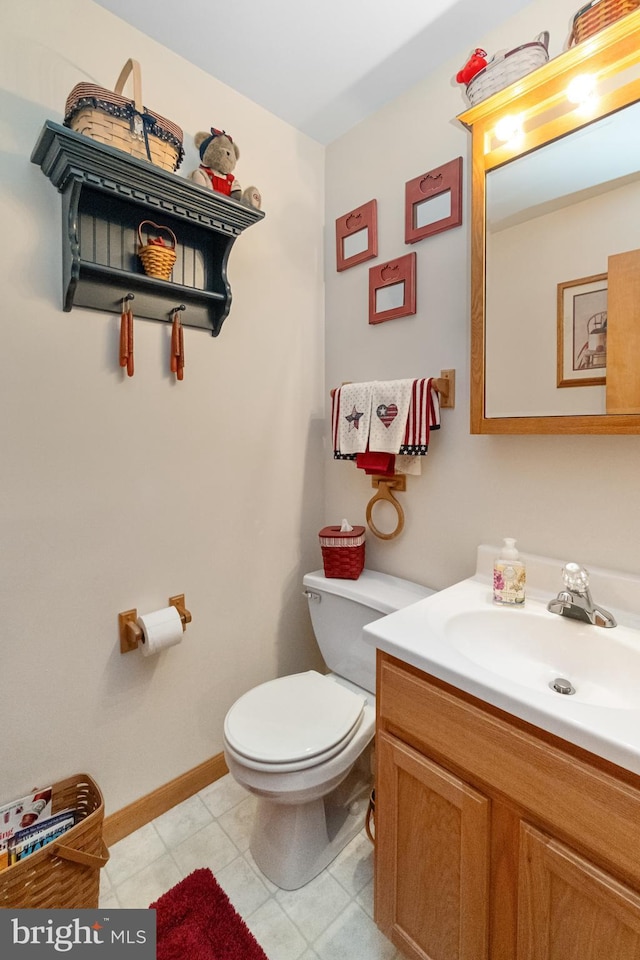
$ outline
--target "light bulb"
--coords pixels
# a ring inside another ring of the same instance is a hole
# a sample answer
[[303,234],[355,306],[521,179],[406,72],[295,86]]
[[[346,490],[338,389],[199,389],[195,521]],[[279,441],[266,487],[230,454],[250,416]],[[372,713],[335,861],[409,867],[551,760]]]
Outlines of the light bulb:
[[567,89],[566,94],[569,101],[574,104],[583,106],[590,102],[595,96],[595,77],[590,74],[580,74],[572,79]]
[[523,135],[522,115],[507,115],[500,120],[496,125],[494,133],[497,139],[505,143],[510,143],[522,139]]

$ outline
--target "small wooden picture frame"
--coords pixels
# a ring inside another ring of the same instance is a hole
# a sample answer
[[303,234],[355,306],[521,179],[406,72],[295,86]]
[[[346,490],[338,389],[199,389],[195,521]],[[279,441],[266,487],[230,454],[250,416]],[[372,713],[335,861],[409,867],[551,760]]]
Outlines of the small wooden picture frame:
[[407,182],[405,186],[405,243],[414,243],[438,233],[460,225],[462,221],[462,156]]
[[377,201],[373,199],[336,220],[336,256],[337,272],[342,271],[362,262],[377,256]]
[[411,253],[369,269],[369,324],[376,324],[416,313],[416,253]]
[[557,388],[606,385],[608,299],[608,274],[604,273],[557,284]]

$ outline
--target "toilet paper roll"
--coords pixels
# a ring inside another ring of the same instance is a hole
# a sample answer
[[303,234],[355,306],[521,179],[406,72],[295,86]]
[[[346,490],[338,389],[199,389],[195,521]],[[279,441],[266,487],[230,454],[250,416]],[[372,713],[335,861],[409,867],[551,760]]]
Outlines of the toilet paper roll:
[[139,617],[137,621],[143,632],[143,638],[138,646],[144,657],[155,655],[165,649],[181,642],[183,638],[183,629],[180,615],[176,607],[171,606]]

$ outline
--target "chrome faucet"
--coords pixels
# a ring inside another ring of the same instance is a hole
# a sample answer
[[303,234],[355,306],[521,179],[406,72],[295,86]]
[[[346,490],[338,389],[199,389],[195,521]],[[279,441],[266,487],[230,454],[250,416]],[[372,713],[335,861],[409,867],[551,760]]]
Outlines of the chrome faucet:
[[564,565],[562,573],[565,589],[560,592],[557,597],[549,602],[547,607],[550,612],[606,628],[611,628],[617,625],[614,616],[604,609],[594,604],[589,588],[589,575],[587,570],[573,561]]

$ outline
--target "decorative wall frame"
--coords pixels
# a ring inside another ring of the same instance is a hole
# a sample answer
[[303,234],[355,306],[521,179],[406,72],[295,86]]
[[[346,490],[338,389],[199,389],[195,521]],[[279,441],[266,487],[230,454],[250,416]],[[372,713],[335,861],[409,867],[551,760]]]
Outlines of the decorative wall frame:
[[370,268],[369,273],[369,324],[375,324],[416,313],[416,256],[415,252]]
[[557,284],[558,325],[557,330],[557,388],[606,385],[608,277],[606,273]]
[[407,182],[405,186],[405,243],[414,243],[427,237],[460,225],[462,221],[462,156],[448,162]]
[[377,201],[373,199],[339,218],[336,221],[336,267],[338,272],[342,271],[362,262],[377,256]]

